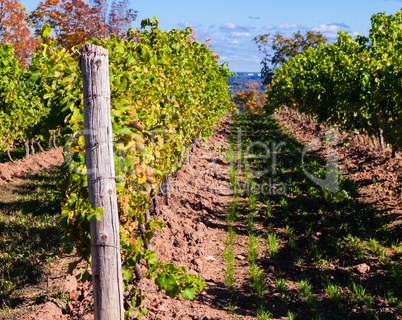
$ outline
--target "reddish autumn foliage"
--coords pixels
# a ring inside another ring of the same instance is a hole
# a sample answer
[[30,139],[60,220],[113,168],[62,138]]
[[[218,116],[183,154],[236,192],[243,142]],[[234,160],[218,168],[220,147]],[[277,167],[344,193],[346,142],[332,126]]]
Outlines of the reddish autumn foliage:
[[18,0],[0,0],[0,43],[13,43],[15,47],[15,55],[22,65],[27,66],[31,58],[32,53],[35,49],[36,43],[35,39],[31,35],[29,28],[31,26],[27,18],[28,14],[25,8],[20,4]]
[[247,85],[248,89],[245,89],[239,92],[235,95],[234,100],[236,106],[241,107],[244,112],[249,113],[254,113],[256,114],[263,113],[263,107],[265,103],[266,97],[265,92],[258,92],[256,89],[258,83],[251,83]]
[[129,0],[123,0],[119,1],[113,0],[110,6],[107,0],[94,0],[90,1],[80,0],[46,0],[39,3],[38,7],[31,13],[30,17],[35,27],[35,32],[38,36],[43,25],[49,24],[57,37],[59,42],[63,47],[70,48],[76,45],[84,43],[88,38],[92,37],[99,38],[108,35],[118,35],[124,38],[129,27],[136,17],[136,11],[129,9]]

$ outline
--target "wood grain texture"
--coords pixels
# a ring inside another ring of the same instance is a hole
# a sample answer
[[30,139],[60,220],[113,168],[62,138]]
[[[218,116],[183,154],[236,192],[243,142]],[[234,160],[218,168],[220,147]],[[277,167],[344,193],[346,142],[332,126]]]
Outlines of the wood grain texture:
[[85,138],[87,174],[89,193],[89,200],[93,208],[103,208],[102,221],[92,220],[90,224],[92,265],[94,298],[95,320],[113,320],[124,319],[123,297],[119,233],[119,221],[116,192],[111,120],[110,109],[110,95],[109,72],[108,53],[106,49],[93,45],[84,45],[82,51],[82,68],[84,103]]

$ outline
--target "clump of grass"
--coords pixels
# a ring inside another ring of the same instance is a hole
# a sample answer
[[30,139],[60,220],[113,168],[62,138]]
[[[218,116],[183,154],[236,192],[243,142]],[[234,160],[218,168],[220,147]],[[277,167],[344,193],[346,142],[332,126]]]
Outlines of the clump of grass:
[[290,213],[289,209],[289,205],[287,199],[284,197],[283,196],[280,200],[280,204],[282,208],[282,217],[286,224],[289,220]]
[[294,314],[290,311],[288,311],[287,314],[288,320],[295,320],[296,319],[296,315]]
[[322,257],[322,253],[320,249],[315,241],[312,240],[314,239],[309,238],[308,241],[310,252],[310,253],[314,260],[315,261],[319,263],[321,261]]
[[236,197],[233,201],[228,211],[227,218],[227,219],[229,223],[233,223],[238,218],[239,210],[239,205]]
[[257,254],[258,244],[258,240],[254,233],[250,233],[248,237],[248,260],[250,263],[254,262],[257,258],[258,252]]
[[229,289],[232,290],[236,281],[236,280],[234,276],[235,267],[236,269],[235,257],[232,246],[233,241],[235,238],[235,233],[232,227],[230,225],[229,227],[228,234],[225,242],[224,253],[224,259],[226,263],[225,274],[224,276],[224,280]]
[[265,279],[265,275],[263,271],[257,265],[256,261],[251,261],[250,266],[249,273],[251,281],[251,285],[255,291],[255,295],[257,310],[257,318],[261,320],[269,319],[272,315],[269,311],[265,309],[264,304],[264,295],[267,291],[267,287],[266,287],[264,279]]
[[288,239],[289,244],[291,249],[295,249],[296,247],[296,246],[293,235],[294,235],[294,229],[292,228],[288,225],[286,227],[286,232]]
[[247,205],[250,211],[251,212],[255,211],[257,209],[256,206],[257,196],[253,193],[251,193],[248,198],[247,203]]
[[398,298],[395,296],[394,295],[393,291],[391,290],[389,290],[385,293],[384,300],[387,303],[396,303],[398,302]]
[[315,200],[318,198],[318,194],[316,188],[314,187],[310,187],[308,191],[309,197],[310,199],[314,201]]
[[271,319],[272,315],[270,312],[263,307],[261,307],[257,309],[257,314],[256,314],[258,319],[261,320],[267,320]]
[[363,301],[364,301],[364,303],[367,309],[369,310],[373,309],[374,305],[374,301],[372,297],[370,295],[366,295],[366,296]]
[[272,233],[268,233],[267,235],[268,247],[268,251],[270,256],[274,259],[276,259],[278,254],[278,246],[276,234]]
[[366,251],[362,242],[359,238],[353,236],[349,233],[344,239],[346,243],[350,248],[350,249],[356,256],[359,260],[363,259],[365,255]]
[[393,262],[389,260],[388,260],[384,262],[384,263],[387,269],[387,275],[398,288],[402,287],[402,267],[400,263]]
[[258,304],[262,303],[263,296],[267,289],[267,288],[264,282],[264,272],[260,269],[255,261],[254,261],[250,263],[250,271],[249,271],[251,282],[252,287],[254,288]]
[[278,292],[283,293],[286,289],[286,280],[284,278],[280,278],[276,280],[275,286],[278,291]]
[[369,248],[375,253],[377,253],[379,249],[379,243],[375,238],[374,240],[373,238],[369,240]]
[[258,212],[256,204],[257,198],[255,194],[250,194],[248,199],[247,204],[249,209],[249,213],[247,216],[247,228],[249,232],[253,232],[254,228],[255,228],[254,224],[254,220],[255,218],[258,214]]
[[325,292],[328,294],[331,300],[334,304],[338,310],[341,310],[343,308],[342,295],[340,289],[334,284],[331,281],[327,276],[324,280],[323,284]]
[[311,292],[311,285],[308,279],[303,279],[299,282],[298,287],[298,288],[302,296],[303,297],[307,299],[311,297],[312,293]]
[[295,186],[291,186],[289,189],[289,191],[292,195],[296,196],[300,194],[301,192],[300,193],[300,189],[297,185],[293,185]]
[[395,252],[397,254],[402,254],[402,244],[398,242],[394,242],[396,243],[392,244],[392,248]]
[[266,205],[266,221],[269,222],[269,221],[272,217],[272,201],[269,199],[268,198]]
[[312,313],[315,314],[317,306],[317,301],[313,295],[311,291],[312,286],[311,285],[308,279],[303,279],[299,282],[298,287],[302,297],[306,299]]
[[385,250],[381,247],[380,246],[379,242],[375,239],[371,238],[369,241],[368,246],[373,252],[380,260],[385,260],[387,257]]
[[360,302],[363,302],[365,298],[366,293],[366,289],[361,286],[362,285],[356,284],[353,280],[351,283],[350,289],[355,296],[355,299]]
[[230,179],[231,187],[233,191],[233,201],[229,209],[226,217],[228,222],[228,228],[227,237],[225,241],[224,251],[223,256],[226,263],[225,271],[224,276],[224,281],[228,288],[229,293],[228,302],[228,307],[234,314],[235,307],[234,303],[235,289],[235,285],[236,281],[235,274],[236,266],[235,257],[232,244],[236,236],[235,232],[232,225],[236,220],[238,216],[239,212],[239,206],[237,198],[238,198],[239,190],[236,177],[236,170],[234,161],[233,146],[232,142],[232,148],[229,148],[227,155],[227,160],[231,165],[229,175]]

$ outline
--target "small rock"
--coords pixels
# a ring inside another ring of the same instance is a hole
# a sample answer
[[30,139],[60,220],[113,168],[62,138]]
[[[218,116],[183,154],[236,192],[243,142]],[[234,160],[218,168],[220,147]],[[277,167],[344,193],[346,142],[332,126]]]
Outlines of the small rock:
[[322,233],[320,232],[313,232],[311,235],[314,240],[319,241],[320,239],[320,237]]
[[365,263],[361,263],[363,264],[356,265],[354,268],[355,270],[361,274],[363,274],[369,271],[370,270],[370,266],[369,266]]
[[181,248],[185,246],[185,242],[181,239],[175,238],[173,242],[174,246]]
[[67,315],[63,315],[62,311],[55,303],[51,302],[47,302],[47,303],[42,306],[41,305],[41,310],[40,310],[35,314],[36,319],[49,320],[53,320],[58,319],[56,320],[63,319],[67,319]]
[[242,255],[238,255],[237,254],[236,259],[241,260],[245,260],[246,258]]
[[194,259],[193,258],[192,263],[198,267],[198,268],[202,268],[202,260],[200,259]]
[[65,281],[62,286],[62,291],[65,292],[72,292],[76,290],[77,290],[78,284],[78,283],[75,276],[71,275],[68,275],[65,280]]
[[209,256],[204,259],[207,261],[215,261],[216,260],[213,256]]

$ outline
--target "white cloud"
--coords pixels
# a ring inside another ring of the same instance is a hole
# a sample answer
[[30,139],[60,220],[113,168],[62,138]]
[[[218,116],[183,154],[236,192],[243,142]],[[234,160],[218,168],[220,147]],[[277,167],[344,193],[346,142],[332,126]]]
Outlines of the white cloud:
[[355,36],[360,35],[360,33],[356,32],[351,32],[353,33],[348,33],[353,37],[357,37]]
[[220,26],[219,31],[227,33],[235,33],[233,32],[242,33],[246,33],[250,31],[251,30],[255,29],[255,27],[238,25],[230,22],[226,23],[225,23]]
[[333,38],[337,37],[337,33],[341,30],[341,27],[333,24],[331,25],[330,25],[323,24],[318,27],[313,28],[313,31],[317,32],[321,32],[324,36],[329,38]]
[[233,23],[225,23],[221,25],[221,29],[233,29],[237,26]]
[[248,32],[233,32],[230,34],[234,37],[251,37],[251,34]]
[[285,23],[284,24],[280,24],[278,27],[278,29],[283,30],[294,30],[300,28],[297,24],[293,24]]
[[239,44],[239,41],[237,40],[233,40],[229,39],[228,42],[228,43],[235,44]]

